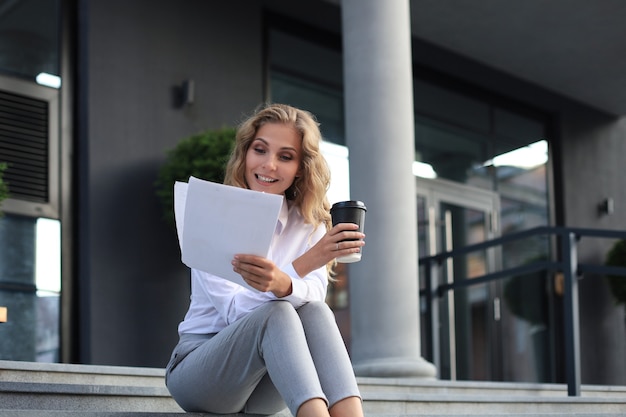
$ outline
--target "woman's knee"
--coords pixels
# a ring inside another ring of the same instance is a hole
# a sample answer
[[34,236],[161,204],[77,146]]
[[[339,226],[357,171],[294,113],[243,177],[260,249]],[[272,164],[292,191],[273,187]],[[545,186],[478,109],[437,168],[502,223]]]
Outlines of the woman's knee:
[[268,310],[265,315],[266,319],[266,326],[271,327],[275,324],[282,328],[303,329],[320,326],[327,328],[334,325],[336,326],[336,322],[334,314],[330,308],[325,302],[317,301],[310,302],[296,309],[288,302],[283,301],[269,303]]
[[291,322],[295,323],[299,322],[299,319],[295,309],[289,302],[285,301],[275,301],[266,303],[265,308],[267,308],[266,316],[267,324],[269,325],[273,322],[283,324]]
[[335,321],[334,314],[330,308],[325,302],[321,301],[312,301],[302,306],[297,310],[299,315],[304,320],[305,318],[312,317],[318,319],[323,319],[321,318],[329,319]]
[[264,307],[268,309],[268,316],[277,315],[286,315],[293,314],[295,311],[294,307],[290,303],[286,301],[273,301],[265,304]]

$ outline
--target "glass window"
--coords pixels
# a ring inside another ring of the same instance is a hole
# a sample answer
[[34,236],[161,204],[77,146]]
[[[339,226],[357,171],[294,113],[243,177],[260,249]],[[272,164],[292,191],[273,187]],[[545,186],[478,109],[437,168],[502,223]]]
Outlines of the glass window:
[[440,120],[452,125],[463,127],[476,131],[486,133],[489,131],[490,122],[489,107],[486,103],[457,93],[419,79],[414,79],[414,102],[415,112],[423,115],[430,119]]
[[428,119],[422,116],[416,116],[415,139],[416,161],[430,165],[437,177],[451,180],[466,183],[474,167],[478,164],[482,164],[488,154],[488,142],[486,136],[440,122]]
[[[502,205],[501,220],[503,233],[549,224],[547,177],[548,145],[545,136],[546,127],[543,121],[471,98],[467,98],[437,86],[430,86],[424,81],[418,80],[416,91],[422,93],[422,97],[416,97],[415,160],[432,168],[434,177],[447,179],[489,190],[497,191],[500,195]],[[465,116],[475,121],[464,120]],[[445,122],[446,118],[454,123]],[[494,122],[488,121],[491,116]]]
[[7,322],[0,325],[0,359],[47,362],[59,362],[59,351],[60,273],[60,221],[7,214],[0,221],[0,306],[7,308]]
[[320,129],[325,140],[344,145],[345,143],[343,107],[343,96],[339,91],[308,81],[284,74],[277,71],[272,71],[270,78],[271,88],[271,101],[289,104],[307,110],[314,114],[320,124]]
[[8,75],[29,79],[34,81],[39,73],[44,73],[56,76],[60,75],[59,29],[60,0],[16,0],[0,2],[0,71]]
[[297,75],[298,78],[313,81],[319,85],[325,85],[341,91],[343,76],[342,54],[339,49],[336,50],[296,35],[273,29],[269,33],[269,56],[272,72]]
[[[500,138],[504,138],[509,144],[516,145],[513,147],[519,147],[543,138],[545,130],[544,124],[541,120],[532,119],[516,113],[499,108],[494,108],[494,116],[493,131],[494,135]],[[507,151],[506,148],[501,150],[496,150],[496,155]]]

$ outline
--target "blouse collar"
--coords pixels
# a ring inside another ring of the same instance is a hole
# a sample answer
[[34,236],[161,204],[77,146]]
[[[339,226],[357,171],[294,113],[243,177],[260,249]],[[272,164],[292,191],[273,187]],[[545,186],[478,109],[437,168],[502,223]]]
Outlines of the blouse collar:
[[280,235],[285,228],[287,223],[289,211],[289,207],[288,202],[286,198],[283,198],[283,202],[279,213],[278,220],[276,228],[276,232]]

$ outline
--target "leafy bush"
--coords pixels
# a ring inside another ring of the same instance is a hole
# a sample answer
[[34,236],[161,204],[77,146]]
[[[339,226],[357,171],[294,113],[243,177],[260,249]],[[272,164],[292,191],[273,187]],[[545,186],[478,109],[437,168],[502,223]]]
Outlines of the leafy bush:
[[[504,298],[511,312],[518,317],[534,325],[545,323],[547,319],[548,300],[547,287],[547,281],[548,277],[546,271],[543,270],[523,275],[511,277],[504,285]],[[526,261],[523,265],[541,262],[547,260],[546,255],[540,255]]]
[[[605,264],[608,266],[626,268],[626,239],[616,242],[607,254]],[[626,304],[626,276],[614,275],[610,275],[606,277],[608,281],[610,289],[614,296],[618,304]]]
[[166,161],[160,170],[155,184],[157,196],[162,203],[164,219],[173,226],[175,222],[173,207],[173,186],[176,181],[187,181],[191,176],[219,183],[223,183],[225,167],[234,146],[236,129],[226,127],[221,129],[204,131],[180,141],[176,147],[168,151]]

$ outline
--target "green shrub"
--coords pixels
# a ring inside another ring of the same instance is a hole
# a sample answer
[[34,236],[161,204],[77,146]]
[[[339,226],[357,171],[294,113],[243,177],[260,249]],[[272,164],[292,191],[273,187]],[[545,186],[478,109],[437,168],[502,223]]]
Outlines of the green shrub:
[[[618,267],[622,267],[626,268],[626,239],[616,242],[607,254],[605,263],[607,266]],[[607,278],[610,289],[618,304],[626,304],[626,276],[614,275],[608,275]]]
[[[548,304],[547,283],[548,276],[546,270],[542,270],[531,273],[512,277],[505,282],[504,287],[504,299],[512,313],[518,317],[534,325],[545,323],[547,319]],[[525,261],[524,265],[546,261],[547,257],[543,254]]]
[[236,129],[227,127],[221,129],[204,131],[180,141],[176,147],[168,151],[166,161],[160,170],[155,184],[157,196],[162,203],[164,219],[173,226],[175,222],[173,208],[173,186],[176,181],[187,181],[191,176],[219,183],[223,183],[225,167],[234,146]]

